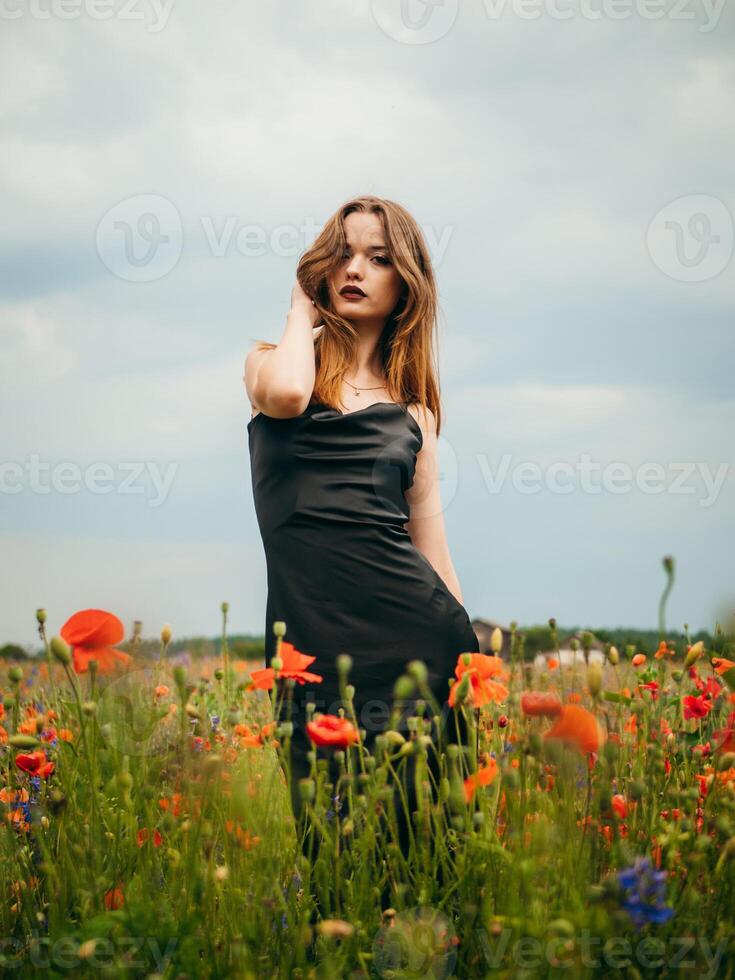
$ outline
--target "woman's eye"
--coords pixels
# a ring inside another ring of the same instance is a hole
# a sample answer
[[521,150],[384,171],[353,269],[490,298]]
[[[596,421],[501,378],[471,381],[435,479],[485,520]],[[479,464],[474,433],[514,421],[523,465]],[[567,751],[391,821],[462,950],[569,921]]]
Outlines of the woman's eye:
[[[381,264],[385,265],[390,264],[390,259],[386,256],[379,256],[377,255],[372,257]],[[350,260],[350,253],[345,251],[342,255],[342,261]]]

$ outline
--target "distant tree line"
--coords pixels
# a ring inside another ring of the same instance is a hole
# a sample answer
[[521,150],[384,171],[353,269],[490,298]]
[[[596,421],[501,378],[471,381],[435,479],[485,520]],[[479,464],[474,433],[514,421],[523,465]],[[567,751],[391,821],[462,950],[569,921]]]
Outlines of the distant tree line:
[[[557,626],[557,635],[560,648],[566,648],[569,637],[587,631],[604,644],[614,644],[622,655],[629,644],[635,646],[636,652],[652,655],[659,646],[659,631],[623,628],[613,629]],[[165,654],[170,657],[186,652],[194,659],[222,655],[222,638],[192,637],[171,640]],[[547,625],[518,626],[523,638],[523,658],[531,661],[537,654],[549,652],[553,646],[551,628]],[[229,655],[232,660],[263,660],[265,647],[264,638],[247,635],[237,635],[228,639]],[[707,631],[701,630],[688,636],[691,643],[702,640],[707,650],[716,650],[720,656],[728,652],[735,657],[735,638],[721,635],[714,637]],[[16,644],[8,643],[0,648],[0,658],[7,660],[36,659],[45,652],[40,648],[33,653]],[[137,645],[136,656],[153,661],[160,655],[160,640],[141,639]],[[686,642],[685,634],[669,632],[666,639],[683,652]],[[130,640],[119,644],[121,650],[129,652],[134,648]]]

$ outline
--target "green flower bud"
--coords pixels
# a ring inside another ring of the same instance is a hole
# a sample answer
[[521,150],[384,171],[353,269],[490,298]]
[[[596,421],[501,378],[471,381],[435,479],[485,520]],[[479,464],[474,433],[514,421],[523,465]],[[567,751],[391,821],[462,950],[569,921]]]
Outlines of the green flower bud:
[[24,734],[16,734],[8,737],[8,744],[14,747],[21,748],[36,748],[40,743],[36,738],[30,735]]
[[704,645],[701,640],[691,646],[686,656],[684,664],[684,668],[687,669],[694,665],[694,664],[702,655],[704,651]]
[[17,666],[13,666],[9,669],[8,674],[9,680],[14,684],[19,684],[23,677],[23,672],[21,668]]
[[130,790],[133,786],[133,777],[129,772],[123,771],[117,773],[116,782],[119,789],[124,792]]
[[405,737],[399,732],[395,730],[388,730],[383,733],[385,740],[390,744],[399,745],[405,743]]
[[41,624],[45,623],[47,618],[46,610],[42,608],[38,608],[36,612],[37,623]]
[[631,782],[629,789],[629,793],[632,800],[639,801],[646,795],[647,790],[646,783],[642,780],[635,780]]
[[418,685],[422,686],[427,683],[428,675],[427,665],[422,660],[413,660],[408,664],[406,669],[408,673]]
[[394,700],[403,701],[409,699],[414,692],[415,684],[412,678],[404,674],[399,677],[394,686]]
[[603,673],[601,663],[594,661],[587,666],[587,685],[591,695],[596,700],[601,692]]
[[313,802],[315,798],[316,787],[313,779],[307,778],[299,779],[299,791],[302,802],[309,803]]
[[455,707],[458,707],[465,702],[469,694],[471,681],[471,677],[470,673],[465,673],[459,681],[457,681],[454,690],[454,699]]
[[352,667],[353,662],[351,657],[347,654],[342,653],[337,657],[336,664],[339,672],[342,677],[348,675]]

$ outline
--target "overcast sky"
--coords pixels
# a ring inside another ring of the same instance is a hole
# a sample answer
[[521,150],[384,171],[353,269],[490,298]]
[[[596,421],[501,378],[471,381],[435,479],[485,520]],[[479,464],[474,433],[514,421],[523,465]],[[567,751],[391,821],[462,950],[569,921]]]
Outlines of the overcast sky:
[[525,624],[555,616],[563,624],[654,627],[666,553],[678,562],[668,624],[711,628],[735,603],[732,572],[735,401],[733,390],[735,180],[733,7],[703,0],[507,0],[426,6],[415,1],[183,4],[5,0],[0,15],[1,214],[0,380],[3,402],[0,640],[34,644],[36,607],[46,606],[52,633],[78,608],[105,608],[153,636],[168,621],[176,635],[218,632],[221,600],[230,601],[232,631],[263,632],[266,567],[252,500],[242,363],[255,338],[281,339],[298,257],[341,202],[369,192],[398,201],[414,214],[429,242],[440,289],[439,357],[445,423],[441,438],[442,488],[448,539],[469,614]]

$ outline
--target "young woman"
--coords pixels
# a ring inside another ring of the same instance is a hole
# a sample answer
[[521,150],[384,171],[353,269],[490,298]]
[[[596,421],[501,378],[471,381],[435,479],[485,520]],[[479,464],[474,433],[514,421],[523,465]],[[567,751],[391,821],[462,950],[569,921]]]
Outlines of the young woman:
[[266,555],[268,592],[265,623],[266,665],[275,651],[274,620],[286,622],[285,641],[316,660],[306,668],[324,681],[295,684],[292,751],[293,808],[299,809],[298,779],[308,775],[305,705],[312,701],[317,711],[336,715],[341,704],[336,657],[347,652],[353,660],[348,682],[355,687],[354,706],[368,746],[386,726],[392,706],[394,684],[411,660],[423,660],[432,692],[446,711],[448,685],[460,653],[479,651],[447,545],[439,488],[437,444],[441,413],[433,355],[437,304],[435,280],[422,233],[411,215],[395,202],[365,195],[345,203],[330,219],[299,263],[286,326],[280,344],[258,343],[246,357],[244,381],[254,414],[247,426],[255,508]]

